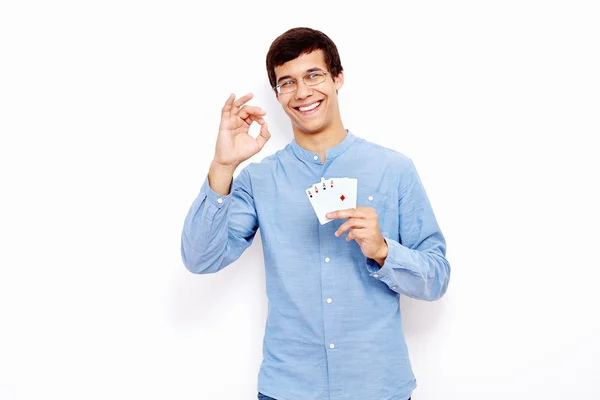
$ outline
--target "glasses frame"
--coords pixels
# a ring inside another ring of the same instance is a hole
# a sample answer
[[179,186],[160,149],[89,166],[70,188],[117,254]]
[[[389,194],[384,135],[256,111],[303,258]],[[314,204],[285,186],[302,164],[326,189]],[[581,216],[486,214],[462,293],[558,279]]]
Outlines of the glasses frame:
[[[318,85],[326,80],[315,84],[307,84],[304,80],[305,78],[311,74],[317,72],[322,72],[324,77],[329,74],[328,71],[325,71],[319,70],[317,71],[313,71],[305,75],[299,80],[306,85],[310,87]],[[292,91],[286,92],[281,93],[281,85],[285,82],[283,82],[271,88],[274,89],[279,94],[287,94],[292,93],[298,90],[298,86]],[[297,81],[296,79],[296,84],[298,85],[298,79]]]

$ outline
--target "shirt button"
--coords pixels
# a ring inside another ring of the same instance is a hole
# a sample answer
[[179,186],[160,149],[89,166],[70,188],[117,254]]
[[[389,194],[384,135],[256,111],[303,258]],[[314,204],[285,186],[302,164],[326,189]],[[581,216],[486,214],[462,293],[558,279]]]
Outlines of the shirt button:
[[373,201],[374,197],[373,199],[373,196],[369,196],[368,199],[369,201]]
[[313,158],[314,160],[318,160],[318,156],[316,154]]
[[397,286],[393,286],[391,287],[393,290],[397,289]]
[[379,276],[379,274],[373,274],[373,277],[378,278]]
[[329,346],[332,350],[335,346],[332,342]]
[[330,258],[328,257],[326,257],[325,260],[325,262],[328,262],[326,263],[330,262]]
[[327,301],[327,303],[331,304],[332,303],[332,299],[330,298],[328,298]]
[[223,201],[221,198],[218,198],[217,201],[220,205]]

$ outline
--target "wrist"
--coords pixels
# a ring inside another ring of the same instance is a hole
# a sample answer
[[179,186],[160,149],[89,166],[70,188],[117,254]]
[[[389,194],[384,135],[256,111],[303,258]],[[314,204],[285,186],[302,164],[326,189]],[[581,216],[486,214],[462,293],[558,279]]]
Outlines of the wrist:
[[210,166],[208,174],[208,183],[211,189],[216,193],[222,196],[226,196],[230,194],[233,177],[237,166],[229,166],[220,164],[213,160]]
[[383,244],[377,254],[373,259],[378,263],[380,267],[383,266],[388,255],[388,247],[387,243],[384,238],[383,240]]
[[210,167],[214,170],[217,170],[225,172],[235,172],[235,171],[239,165],[240,164],[224,164],[220,162],[215,158],[214,158],[211,163]]

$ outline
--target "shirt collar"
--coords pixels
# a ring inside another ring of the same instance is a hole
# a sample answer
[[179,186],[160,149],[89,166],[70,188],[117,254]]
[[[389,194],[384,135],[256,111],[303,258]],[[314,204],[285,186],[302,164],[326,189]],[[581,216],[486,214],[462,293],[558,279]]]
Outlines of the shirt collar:
[[[343,153],[356,141],[357,137],[348,130],[345,138],[339,143],[326,151],[326,161],[332,160]],[[291,147],[297,157],[307,162],[318,164],[322,164],[321,156],[318,154],[307,150],[298,145],[295,139],[291,143]]]

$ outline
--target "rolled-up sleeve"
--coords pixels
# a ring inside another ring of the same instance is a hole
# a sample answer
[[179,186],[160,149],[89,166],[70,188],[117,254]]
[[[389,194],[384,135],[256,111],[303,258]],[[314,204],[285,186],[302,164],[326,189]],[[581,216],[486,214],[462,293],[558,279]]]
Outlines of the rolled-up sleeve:
[[384,282],[394,291],[412,298],[431,301],[441,298],[446,292],[449,281],[451,268],[446,258],[446,242],[437,222],[431,205],[413,162],[410,160],[406,173],[399,186],[399,230],[397,238],[384,237],[388,246],[388,255],[382,267],[371,259],[367,259],[367,269],[372,276]]
[[252,243],[258,228],[256,212],[252,192],[250,176],[246,166],[232,182],[230,194],[226,196],[221,196],[210,188],[208,177],[206,177],[198,195],[192,204],[185,219],[181,239],[181,254],[184,265],[191,272],[200,274],[217,272],[237,260],[241,255]]

